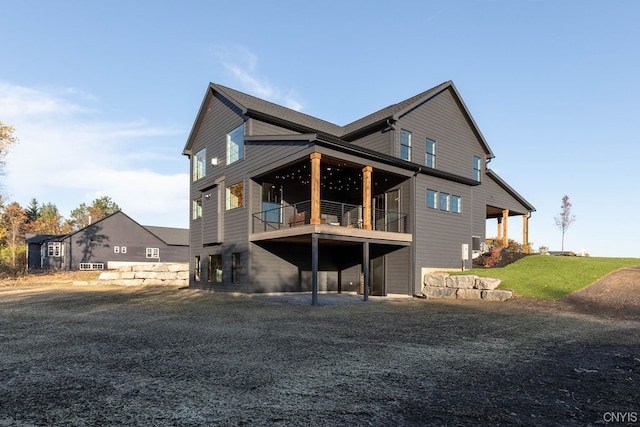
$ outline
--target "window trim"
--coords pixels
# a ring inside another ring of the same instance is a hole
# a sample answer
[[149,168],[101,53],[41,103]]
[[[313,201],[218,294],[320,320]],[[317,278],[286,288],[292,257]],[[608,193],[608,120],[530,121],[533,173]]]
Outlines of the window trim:
[[450,197],[451,197],[450,193],[442,192],[438,192],[438,198],[439,210],[445,212],[449,212],[450,210]]
[[57,258],[63,256],[63,247],[62,242],[47,242],[47,257],[53,257]]
[[481,158],[478,156],[474,156],[473,161],[473,177],[475,181],[480,182],[481,182],[482,166],[481,162]]
[[239,252],[235,252],[231,254],[231,282],[234,284],[240,284],[240,277],[242,274],[242,254]]
[[[438,192],[439,191],[431,189],[427,188],[426,193],[426,204],[427,208],[437,210],[438,208],[438,203],[439,199]],[[431,193],[433,196],[433,202],[431,207],[429,203],[430,199],[429,194]]]
[[[452,194],[451,197],[451,211],[452,213],[461,214],[462,212],[462,197],[457,195]],[[457,208],[458,209],[454,209],[454,205]],[[454,204],[454,200],[456,200],[456,203]]]
[[[223,259],[222,254],[208,254],[208,268],[207,281],[210,283],[216,283],[220,284],[223,283]],[[219,259],[219,269],[214,269],[214,265],[213,262],[214,258]]]

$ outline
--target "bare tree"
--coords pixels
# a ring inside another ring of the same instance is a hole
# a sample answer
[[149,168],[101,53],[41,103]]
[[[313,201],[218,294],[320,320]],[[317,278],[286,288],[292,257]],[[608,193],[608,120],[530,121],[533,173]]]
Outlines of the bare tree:
[[571,212],[572,205],[569,201],[569,196],[565,194],[562,200],[561,210],[560,215],[554,218],[556,226],[561,230],[562,234],[562,254],[564,254],[564,242],[565,234],[567,230],[575,220],[577,218]]

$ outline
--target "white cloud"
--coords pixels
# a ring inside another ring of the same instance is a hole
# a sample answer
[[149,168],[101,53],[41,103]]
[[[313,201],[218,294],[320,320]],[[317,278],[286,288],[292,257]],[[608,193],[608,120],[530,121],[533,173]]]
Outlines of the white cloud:
[[97,197],[108,196],[135,220],[146,225],[185,226],[188,222],[188,166],[181,155],[169,156],[166,152],[177,152],[176,147],[167,148],[167,141],[174,141],[178,130],[150,124],[145,120],[133,120],[124,122],[107,118],[99,109],[95,97],[72,89],[39,89],[0,83],[0,120],[15,127],[20,142],[9,150],[2,189],[7,198],[25,205],[34,197],[40,202],[54,203],[65,217],[81,203],[89,203]]
[[257,97],[273,102],[278,103],[297,111],[302,111],[303,104],[296,93],[292,91],[285,91],[276,87],[265,78],[260,76],[257,69],[258,61],[257,55],[245,48],[240,46],[232,47],[217,47],[213,49],[213,54],[221,63],[224,67],[239,84],[242,90]]

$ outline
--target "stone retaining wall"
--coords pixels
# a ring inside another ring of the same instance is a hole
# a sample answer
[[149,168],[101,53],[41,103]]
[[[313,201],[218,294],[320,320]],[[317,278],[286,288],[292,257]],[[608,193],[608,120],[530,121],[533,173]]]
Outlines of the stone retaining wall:
[[447,273],[430,273],[424,275],[424,286],[421,294],[427,298],[464,299],[481,299],[489,301],[506,301],[512,297],[512,292],[507,290],[498,290],[496,289],[500,283],[500,279],[479,277],[474,275],[451,275]]
[[157,264],[146,264],[127,266],[122,266],[115,270],[105,271],[101,273],[97,281],[90,282],[87,284],[108,285],[133,286],[163,285],[168,286],[189,286],[189,263],[159,263]]

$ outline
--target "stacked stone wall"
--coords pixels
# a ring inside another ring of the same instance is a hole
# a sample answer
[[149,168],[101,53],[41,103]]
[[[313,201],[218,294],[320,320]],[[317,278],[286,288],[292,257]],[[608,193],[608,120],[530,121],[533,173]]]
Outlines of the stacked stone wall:
[[189,286],[189,263],[158,263],[156,264],[146,264],[126,266],[122,266],[115,270],[102,272],[96,281],[89,282],[89,284],[104,285],[137,286],[148,286],[152,285],[167,286]]
[[512,292],[507,290],[500,290],[496,289],[500,283],[500,279],[492,278],[480,277],[473,275],[451,275],[447,273],[429,273],[424,276],[424,286],[422,291],[422,295],[427,298],[462,299],[472,299],[476,300],[480,299],[488,301],[506,301],[512,297]]

